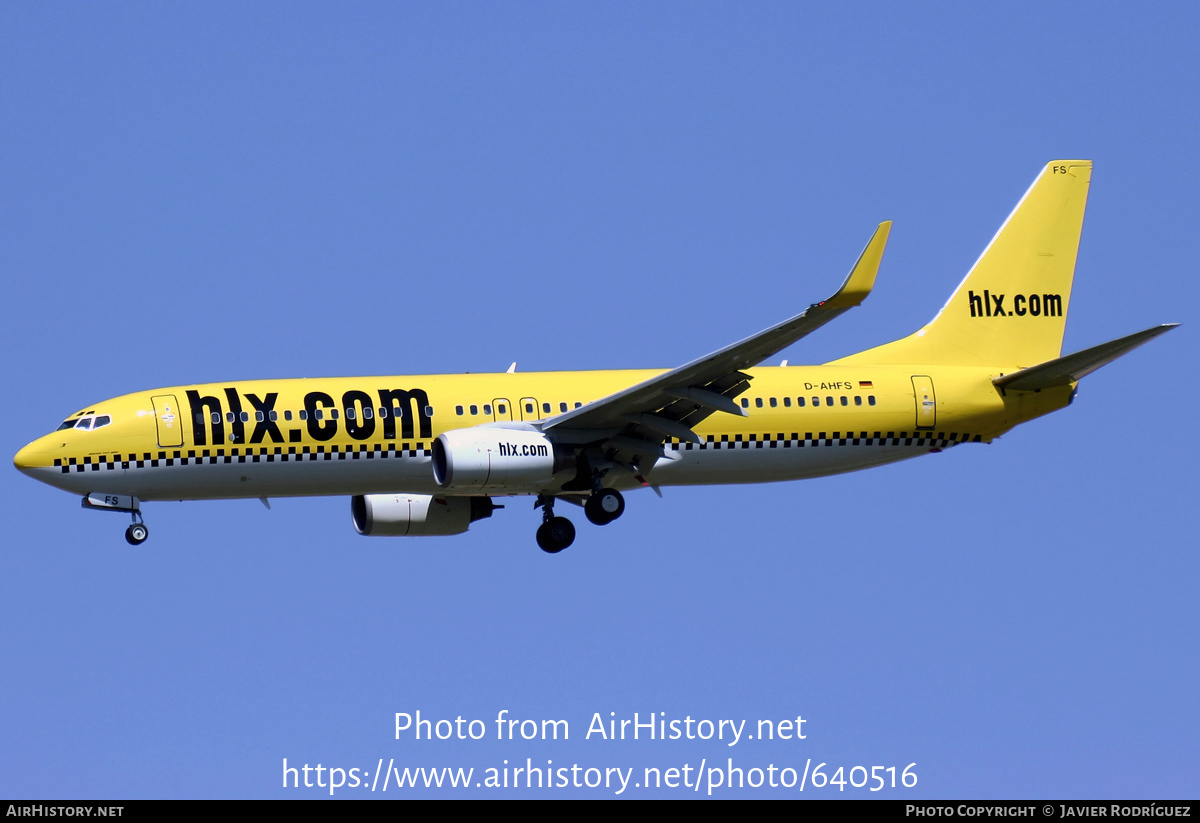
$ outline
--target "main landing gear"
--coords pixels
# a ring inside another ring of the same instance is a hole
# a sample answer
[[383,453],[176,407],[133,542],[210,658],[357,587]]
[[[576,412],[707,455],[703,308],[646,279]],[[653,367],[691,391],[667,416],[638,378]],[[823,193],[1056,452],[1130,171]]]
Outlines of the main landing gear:
[[584,505],[585,513],[588,520],[596,525],[605,525],[619,518],[625,509],[625,503],[620,492],[614,489],[602,489],[596,491],[589,497]]
[[571,545],[575,538],[576,530],[571,521],[564,517],[558,516],[546,518],[536,533],[537,543],[542,550],[552,554],[557,553]]
[[570,546],[574,540],[576,532],[575,528],[571,521],[564,517],[553,515],[554,496],[548,496],[540,495],[534,505],[543,509],[543,522],[536,532],[536,538],[539,548],[548,553],[555,554]]
[[[570,546],[575,539],[576,531],[572,522],[564,517],[554,515],[553,510],[555,500],[553,496],[540,495],[535,503],[535,508],[540,507],[543,511],[543,522],[536,532],[536,539],[539,547],[548,553],[555,554]],[[615,489],[597,489],[583,504],[587,519],[595,525],[605,525],[620,517],[625,508],[623,496]]]

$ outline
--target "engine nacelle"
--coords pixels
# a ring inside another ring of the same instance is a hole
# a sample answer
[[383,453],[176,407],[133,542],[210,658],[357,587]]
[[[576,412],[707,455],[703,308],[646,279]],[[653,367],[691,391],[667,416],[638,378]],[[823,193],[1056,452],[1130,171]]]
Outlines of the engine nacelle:
[[386,494],[357,495],[351,498],[352,519],[357,533],[367,536],[427,536],[460,534],[467,531],[470,523],[483,518],[490,517],[495,506],[489,497],[439,497],[428,495],[400,493]]
[[434,480],[441,488],[456,492],[487,492],[532,493],[547,487],[556,473],[573,468],[575,464],[575,451],[557,446],[540,431],[480,427],[448,431],[438,436],[432,443],[432,463]]

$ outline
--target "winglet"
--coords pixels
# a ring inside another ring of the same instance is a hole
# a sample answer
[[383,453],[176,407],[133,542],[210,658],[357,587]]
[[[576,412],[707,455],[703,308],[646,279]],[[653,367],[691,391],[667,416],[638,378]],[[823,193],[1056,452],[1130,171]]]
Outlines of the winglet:
[[849,308],[857,306],[868,296],[874,285],[893,221],[885,221],[880,224],[837,293],[822,303],[816,305],[822,308]]

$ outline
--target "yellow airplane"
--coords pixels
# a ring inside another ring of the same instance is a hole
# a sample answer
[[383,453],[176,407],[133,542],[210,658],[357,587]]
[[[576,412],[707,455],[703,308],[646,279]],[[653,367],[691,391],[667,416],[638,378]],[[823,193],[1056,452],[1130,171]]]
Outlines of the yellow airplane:
[[1066,356],[1060,355],[1092,165],[1090,161],[1060,160],[1045,167],[937,316],[909,337],[821,365],[760,368],[756,365],[863,301],[872,289],[891,225],[881,223],[838,292],[791,319],[673,370],[475,374],[242,381],[163,388],[90,404],[20,451],[13,460],[22,473],[83,497],[84,507],[131,514],[126,540],[136,546],[149,536],[140,508],[143,501],[257,497],[350,495],[353,524],[360,535],[458,535],[496,508],[493,497],[532,495],[543,512],[536,542],[555,554],[574,542],[575,526],[553,510],[557,500],[581,505],[589,522],[606,525],[624,512],[623,490],[674,485],[772,482],[814,477],[867,468],[968,443],[990,442],[1016,425],[1070,404],[1079,379],[1174,326],[1161,325]]

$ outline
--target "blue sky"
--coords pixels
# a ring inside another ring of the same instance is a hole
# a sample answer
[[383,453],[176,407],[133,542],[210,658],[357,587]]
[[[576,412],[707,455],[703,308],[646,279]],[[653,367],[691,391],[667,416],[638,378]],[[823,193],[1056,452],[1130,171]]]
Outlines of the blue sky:
[[[879,220],[896,220],[876,290],[866,304],[786,352],[792,363],[821,362],[910,333],[934,314],[1046,161],[1080,157],[1096,162],[1065,344],[1072,351],[1165,321],[1185,326],[1086,379],[1073,406],[998,440],[864,473],[781,485],[685,489],[630,495],[625,517],[602,530],[583,523],[573,548],[552,558],[534,546],[535,514],[522,499],[459,538],[401,541],[357,537],[345,498],[149,504],[150,542],[127,547],[121,518],[81,510],[76,499],[9,470],[1,475],[7,551],[0,597],[0,795],[47,797],[321,797],[328,789],[282,789],[282,764],[349,768],[534,765],[665,769],[733,761],[736,768],[916,766],[918,785],[856,797],[1196,797],[1200,781],[1195,446],[1194,340],[1198,22],[1195,4],[534,4],[6,4],[0,10],[0,240],[7,300],[1,332],[9,455],[89,402],[162,385],[267,377],[560,369],[674,366],[775,323],[835,289]],[[585,741],[592,716],[806,721],[804,741]],[[484,741],[394,739],[396,712],[489,723]],[[519,719],[567,719],[570,741],[495,741],[499,711]],[[612,797],[612,788],[434,791],[435,796]],[[715,796],[842,796],[813,788],[716,790]],[[689,789],[628,789],[626,796],[687,796]],[[336,797],[402,797],[346,787]]]

